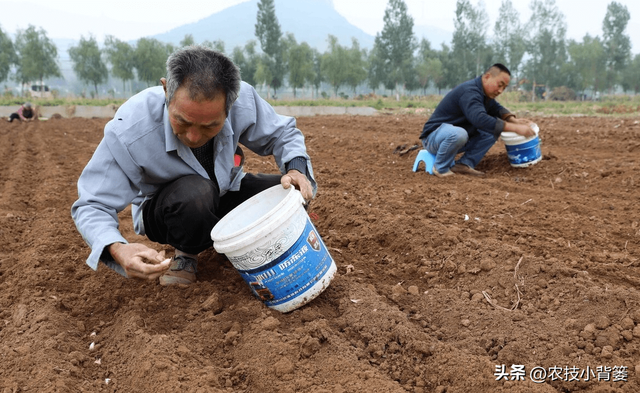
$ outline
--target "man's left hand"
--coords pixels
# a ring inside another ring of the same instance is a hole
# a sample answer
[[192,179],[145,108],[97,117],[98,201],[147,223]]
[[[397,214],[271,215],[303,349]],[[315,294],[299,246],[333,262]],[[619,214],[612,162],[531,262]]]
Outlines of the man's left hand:
[[300,191],[305,201],[310,201],[313,197],[313,189],[310,182],[305,175],[300,172],[296,170],[291,170],[281,178],[281,183],[284,188],[287,189],[292,185]]

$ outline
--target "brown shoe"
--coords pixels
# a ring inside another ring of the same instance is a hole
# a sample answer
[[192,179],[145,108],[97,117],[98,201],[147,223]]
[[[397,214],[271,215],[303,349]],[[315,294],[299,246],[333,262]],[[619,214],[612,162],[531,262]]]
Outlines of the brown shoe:
[[433,174],[437,177],[446,177],[453,176],[454,174],[451,170],[441,173],[437,171],[437,170],[435,166],[432,168]]
[[466,165],[458,163],[456,163],[451,169],[452,172],[463,174],[466,174],[474,176],[483,176],[486,174],[485,173],[474,169]]
[[160,285],[164,286],[178,284],[183,284],[188,285],[196,282],[197,260],[188,256],[182,255],[175,255],[171,260],[170,268],[166,273],[159,278]]

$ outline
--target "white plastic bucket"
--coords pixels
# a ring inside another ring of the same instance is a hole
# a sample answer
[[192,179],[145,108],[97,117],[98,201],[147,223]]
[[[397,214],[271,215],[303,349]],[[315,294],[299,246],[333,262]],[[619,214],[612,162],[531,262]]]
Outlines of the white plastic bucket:
[[539,127],[535,124],[530,127],[535,131],[535,136],[529,137],[525,137],[514,132],[501,132],[501,138],[505,145],[511,166],[516,167],[526,167],[534,164],[540,161],[542,158],[540,146],[540,140],[538,135],[539,131]]
[[335,263],[306,212],[302,195],[293,186],[286,190],[280,185],[276,185],[258,194],[244,202],[222,218],[211,231],[211,237],[217,252],[225,255],[249,285],[256,296],[270,308],[283,312],[289,312],[307,303],[319,295],[330,283],[337,269]]

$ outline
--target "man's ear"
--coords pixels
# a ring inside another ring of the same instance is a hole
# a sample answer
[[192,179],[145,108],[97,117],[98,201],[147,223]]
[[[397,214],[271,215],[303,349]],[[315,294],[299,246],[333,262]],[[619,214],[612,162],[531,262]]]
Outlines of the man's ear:
[[165,101],[169,100],[168,99],[167,90],[167,84],[166,77],[165,79],[164,77],[160,79],[161,84],[162,84],[165,96]]
[[166,78],[162,77],[160,80],[161,83],[163,87],[165,94],[166,96],[167,90],[166,82]]

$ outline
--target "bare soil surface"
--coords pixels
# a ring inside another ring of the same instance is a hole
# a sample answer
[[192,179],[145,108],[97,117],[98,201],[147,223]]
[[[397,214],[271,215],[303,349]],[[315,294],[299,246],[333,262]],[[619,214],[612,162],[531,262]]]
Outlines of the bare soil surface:
[[[161,287],[157,283],[124,279],[103,265],[95,272],[84,263],[89,251],[70,218],[70,206],[77,197],[76,180],[100,140],[106,119],[57,119],[28,123],[0,123],[0,392],[321,392],[639,392],[640,384],[640,117],[557,117],[535,118],[541,129],[543,161],[527,168],[511,167],[503,143],[497,143],[477,168],[487,172],[485,179],[459,175],[442,180],[411,168],[418,151],[398,152],[419,143],[418,136],[426,118],[418,115],[382,115],[373,117],[327,116],[300,118],[297,123],[306,136],[320,190],[308,211],[339,269],[329,288],[307,305],[286,315],[270,309],[257,299],[226,258],[212,250],[202,253],[197,284],[187,287]],[[273,159],[247,154],[247,171],[277,173]],[[128,239],[149,242],[134,235],[129,208],[121,213],[121,229]]]

